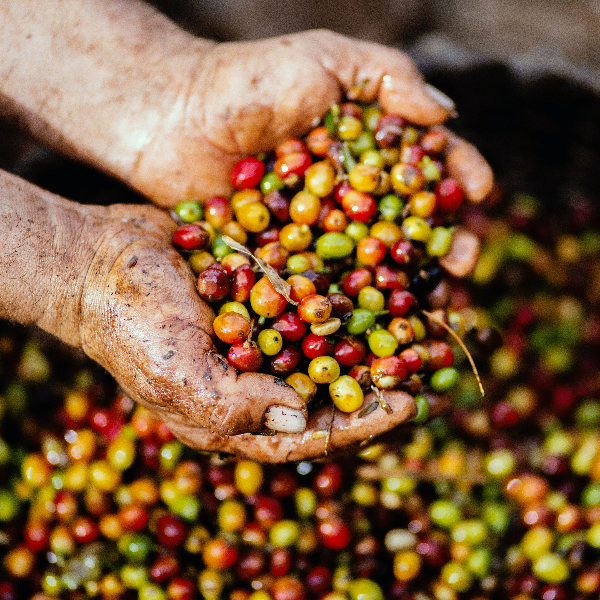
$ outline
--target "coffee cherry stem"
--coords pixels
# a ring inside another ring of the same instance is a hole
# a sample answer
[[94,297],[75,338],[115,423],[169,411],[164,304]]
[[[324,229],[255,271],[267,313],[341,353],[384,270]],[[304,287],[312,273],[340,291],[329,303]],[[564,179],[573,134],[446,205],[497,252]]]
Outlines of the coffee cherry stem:
[[392,414],[393,410],[386,401],[381,390],[374,385],[371,385],[371,388],[375,395],[378,403],[384,411],[388,414]]
[[448,332],[457,342],[463,350],[465,352],[477,381],[482,397],[485,397],[485,391],[483,387],[482,382],[472,356],[458,335],[444,322],[436,315],[427,311],[422,308],[421,312],[430,319],[436,322]]

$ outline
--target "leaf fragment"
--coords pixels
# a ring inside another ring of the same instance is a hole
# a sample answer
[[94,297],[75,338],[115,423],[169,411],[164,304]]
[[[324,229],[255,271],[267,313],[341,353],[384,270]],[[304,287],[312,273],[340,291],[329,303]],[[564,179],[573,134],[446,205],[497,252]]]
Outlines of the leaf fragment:
[[374,400],[363,408],[359,413],[357,418],[363,418],[372,412],[379,406],[379,402],[376,400]]
[[384,398],[383,394],[380,389],[375,386],[376,385],[371,385],[371,388],[375,394],[377,399],[378,403],[381,407],[388,415],[394,413],[392,409]]
[[288,302],[295,306],[299,306],[299,303],[291,299],[291,287],[286,281],[282,279],[274,268],[259,257],[255,256],[248,248],[226,235],[222,235],[222,240],[230,247],[238,252],[243,254],[254,260],[259,267],[267,277],[277,292],[286,298]]

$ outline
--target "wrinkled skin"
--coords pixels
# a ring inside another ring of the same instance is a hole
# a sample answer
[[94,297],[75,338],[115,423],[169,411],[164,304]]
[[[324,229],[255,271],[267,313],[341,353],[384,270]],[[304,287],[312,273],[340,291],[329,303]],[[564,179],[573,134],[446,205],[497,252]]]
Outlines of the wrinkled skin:
[[[305,133],[345,91],[364,101],[378,100],[385,109],[427,126],[445,121],[453,107],[426,86],[410,61],[395,50],[319,31],[254,42],[218,45],[193,38],[144,5],[132,1],[62,0],[51,7],[44,0],[12,1],[0,20],[0,38],[6,43],[7,69],[0,79],[0,106],[4,114],[16,118],[45,142],[117,176],[161,206],[170,207],[181,199],[230,193],[230,168],[240,157],[269,149],[288,136]],[[237,374],[212,350],[212,310],[198,297],[190,271],[168,242],[172,223],[159,211],[146,207],[78,207],[8,176],[10,192],[4,191],[0,227],[15,250],[0,259],[3,272],[26,273],[33,258],[40,285],[29,293],[19,287],[19,278],[0,278],[0,316],[34,324],[81,348],[110,371],[129,394],[166,422],[183,441],[199,449],[225,451],[272,462],[313,458],[351,448],[397,426],[415,414],[414,399],[403,392],[384,392],[393,412],[390,416],[379,408],[362,419],[336,412],[327,447],[320,432],[328,429],[332,414],[328,408],[311,416],[305,433],[262,436],[244,433],[262,429],[265,409],[273,403],[307,413],[296,393],[265,374]],[[491,169],[472,146],[452,135],[446,158],[450,173],[459,180],[471,202],[481,201],[492,187]],[[463,248],[446,267],[451,274],[463,273],[476,258],[476,243],[466,255]],[[27,66],[12,60],[16,50],[33,57]],[[35,228],[35,240],[24,246],[16,236],[28,235]],[[45,229],[37,219],[42,212],[53,226]],[[14,201],[24,203],[14,216]]]

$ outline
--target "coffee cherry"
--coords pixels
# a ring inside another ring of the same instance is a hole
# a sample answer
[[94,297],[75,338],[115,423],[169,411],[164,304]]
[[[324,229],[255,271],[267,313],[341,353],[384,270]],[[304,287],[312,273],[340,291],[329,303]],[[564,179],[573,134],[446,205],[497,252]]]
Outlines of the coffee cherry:
[[387,356],[385,357],[377,358],[370,367],[370,375],[373,382],[377,387],[385,389],[391,389],[398,386],[407,377],[407,370],[405,361],[400,356]]
[[263,357],[262,353],[255,342],[249,341],[234,343],[228,351],[227,359],[235,368],[243,372],[255,372],[259,370],[263,361]]
[[308,376],[316,383],[333,383],[340,375],[340,367],[338,362],[334,358],[327,356],[320,356],[311,361],[308,367]]
[[249,157],[239,161],[234,166],[232,170],[232,182],[235,188],[240,190],[250,188],[256,187],[259,183],[264,174],[265,167],[263,162],[253,157]]
[[331,316],[332,306],[328,298],[325,297],[318,294],[313,294],[302,299],[298,308],[298,316],[304,321],[312,324],[325,322]]
[[172,240],[173,244],[187,250],[200,250],[204,248],[208,245],[210,239],[210,235],[204,228],[199,225],[192,223],[193,224],[184,225],[178,228],[172,235]]
[[282,313],[286,306],[287,302],[284,296],[275,291],[271,283],[267,277],[262,277],[253,287],[250,296],[250,301],[252,308],[258,315],[271,318],[277,316]]
[[198,279],[197,286],[200,297],[205,301],[213,303],[222,300],[230,291],[229,279],[223,267],[217,264],[213,264],[201,274]]
[[234,344],[242,341],[246,339],[250,331],[250,323],[245,317],[236,312],[227,312],[216,317],[213,323],[213,328],[218,338],[222,341],[229,344]]
[[331,399],[336,407],[343,412],[353,412],[362,406],[364,400],[364,396],[361,388],[358,382],[352,377],[348,375],[341,375],[329,385],[329,392]]

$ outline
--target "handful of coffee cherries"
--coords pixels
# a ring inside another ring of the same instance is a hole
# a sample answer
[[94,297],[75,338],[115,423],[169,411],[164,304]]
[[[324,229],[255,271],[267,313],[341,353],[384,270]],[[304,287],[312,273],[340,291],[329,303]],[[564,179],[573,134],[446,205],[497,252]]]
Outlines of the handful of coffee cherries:
[[[416,397],[418,422],[427,418],[428,404],[423,392],[427,386],[437,392],[447,392],[459,382],[452,346],[444,339],[450,329],[458,340],[476,326],[476,312],[471,308],[429,311],[428,295],[441,283],[444,265],[452,273],[449,256],[461,235],[457,214],[465,198],[457,182],[447,175],[443,159],[449,135],[442,127],[423,128],[413,125],[397,115],[384,113],[378,106],[346,102],[333,105],[322,122],[304,138],[287,138],[270,155],[244,158],[233,167],[232,181],[236,191],[231,198],[212,197],[203,204],[186,200],[175,207],[173,215],[181,225],[172,235],[173,244],[185,255],[197,278],[199,296],[215,307],[214,331],[230,364],[240,371],[268,372],[282,378],[308,403],[332,402],[340,411],[351,412],[361,409],[366,414],[379,406],[388,410],[382,390],[403,389]],[[363,408],[365,391],[375,390],[378,400]],[[476,248],[469,260],[474,264],[478,254]]]

